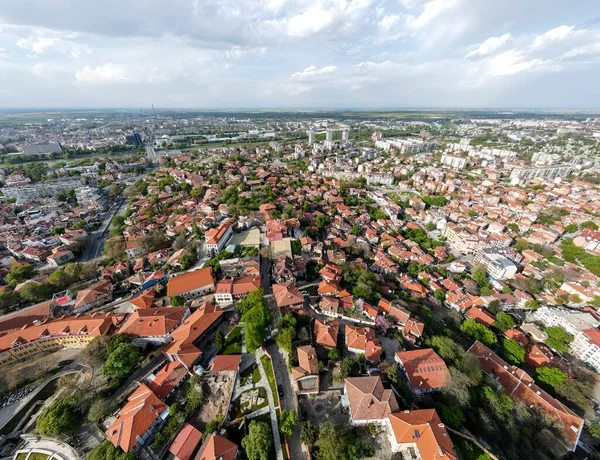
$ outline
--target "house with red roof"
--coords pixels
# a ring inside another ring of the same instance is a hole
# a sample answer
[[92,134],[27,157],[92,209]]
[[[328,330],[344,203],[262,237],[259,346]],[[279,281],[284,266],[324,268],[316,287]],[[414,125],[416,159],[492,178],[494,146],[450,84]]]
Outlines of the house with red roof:
[[475,321],[488,327],[494,326],[495,319],[493,315],[482,309],[475,306],[468,309],[466,313],[467,317]]
[[219,308],[211,304],[205,302],[191,315],[184,320],[170,335],[173,340],[163,351],[168,358],[172,361],[178,360],[189,370],[202,355],[201,350],[195,344],[216,328],[222,319],[224,311]]
[[523,370],[507,363],[481,342],[477,341],[467,351],[476,358],[482,370],[495,381],[511,399],[522,402],[528,407],[537,406],[563,426],[565,435],[569,439],[571,449],[575,451],[584,425],[583,420],[570,409],[537,386],[532,378]]
[[115,447],[119,447],[125,452],[134,451],[144,444],[160,427],[163,424],[169,413],[169,407],[163,402],[144,384],[140,384],[140,386],[129,396],[127,404],[120,410],[117,417],[105,433],[108,439]]
[[302,308],[304,301],[304,297],[296,287],[293,281],[277,284],[273,284],[272,288],[276,303],[279,308],[298,309]]
[[314,335],[315,343],[324,347],[328,349],[334,348],[337,346],[339,330],[339,324],[335,321],[330,320],[326,321],[315,320],[314,325],[313,333]]
[[349,324],[345,326],[345,341],[348,351],[358,354],[363,354],[367,360],[377,362],[381,359],[382,348],[380,343],[376,336],[375,332],[372,328],[356,326]]
[[441,389],[449,383],[450,379],[450,373],[445,363],[439,355],[432,349],[420,349],[416,350],[399,352],[395,353],[395,360],[406,377],[412,390],[416,394],[422,394],[427,393]]
[[238,451],[238,446],[224,437],[213,432],[204,443],[194,458],[194,460],[233,460],[237,457]]
[[389,415],[400,410],[396,397],[391,389],[385,389],[380,376],[371,376],[369,377],[354,377],[345,379],[342,400],[342,405],[349,409],[351,424],[355,426],[370,424],[374,424],[383,425]]
[[260,289],[261,285],[261,276],[243,276],[245,277],[223,279],[217,283],[215,291],[215,300],[218,305],[222,307],[230,305],[246,297],[247,294],[253,291]]
[[161,368],[159,372],[150,375],[148,386],[160,399],[164,400],[185,380],[188,375],[188,370],[179,362],[170,362]]
[[318,361],[315,349],[309,345],[297,347],[298,366],[292,369],[292,377],[295,383],[297,393],[308,394],[319,393],[319,376]]
[[190,312],[187,307],[166,307],[162,308],[147,308],[134,311],[127,319],[120,328],[119,333],[134,336],[134,342],[142,344],[149,343],[158,345],[167,343],[171,341],[171,333],[183,320],[189,316]]
[[386,420],[386,425],[392,453],[401,453],[403,458],[417,458],[421,460],[438,460],[443,459],[454,460],[458,458],[452,441],[445,427],[435,409],[418,410],[397,412],[390,414]]
[[195,297],[205,295],[215,290],[214,279],[211,266],[176,276],[170,278],[167,285],[167,295],[170,297],[177,295],[181,295],[187,297]]
[[183,427],[178,434],[175,439],[171,444],[168,450],[174,457],[175,460],[191,460],[192,457],[195,451],[202,439],[202,433],[196,428],[188,423],[185,423]]

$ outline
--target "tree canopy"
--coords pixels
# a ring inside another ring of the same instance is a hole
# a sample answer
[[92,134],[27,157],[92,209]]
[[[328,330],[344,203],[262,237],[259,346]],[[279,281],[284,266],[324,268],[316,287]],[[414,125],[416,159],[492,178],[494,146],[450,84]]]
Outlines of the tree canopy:
[[270,427],[264,422],[255,420],[250,422],[248,429],[248,434],[242,440],[242,445],[249,460],[269,460],[269,454],[273,444],[273,440]]

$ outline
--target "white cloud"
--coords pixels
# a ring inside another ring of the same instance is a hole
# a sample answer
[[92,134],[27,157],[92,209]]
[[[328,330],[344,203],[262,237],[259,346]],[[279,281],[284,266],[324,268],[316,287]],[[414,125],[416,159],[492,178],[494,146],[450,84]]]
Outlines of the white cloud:
[[297,72],[291,75],[291,79],[309,79],[320,76],[332,73],[337,69],[337,66],[331,65],[320,68],[320,69],[313,65],[306,68],[301,72]]
[[93,67],[86,66],[75,73],[76,80],[83,83],[95,84],[114,83],[114,82],[129,83],[140,81],[141,77],[140,73],[121,64],[117,64],[110,62]]
[[477,45],[470,51],[467,53],[466,58],[479,57],[483,57],[488,55],[502,47],[504,45],[512,38],[510,33],[507,33],[501,36],[489,38],[477,46]]
[[569,26],[563,25],[556,28],[550,30],[543,34],[536,37],[533,44],[533,48],[538,48],[544,46],[546,46],[556,41],[562,40],[568,37],[574,29],[574,26]]

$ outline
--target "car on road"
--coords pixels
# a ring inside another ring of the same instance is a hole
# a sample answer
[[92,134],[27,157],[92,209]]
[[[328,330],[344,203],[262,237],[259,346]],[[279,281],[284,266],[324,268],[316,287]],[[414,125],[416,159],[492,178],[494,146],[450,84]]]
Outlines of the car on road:
[[277,388],[279,396],[282,400],[285,397],[282,385],[280,383]]
[[67,360],[60,361],[58,364],[58,367],[62,367],[67,366],[73,363],[75,361],[71,359],[67,359]]

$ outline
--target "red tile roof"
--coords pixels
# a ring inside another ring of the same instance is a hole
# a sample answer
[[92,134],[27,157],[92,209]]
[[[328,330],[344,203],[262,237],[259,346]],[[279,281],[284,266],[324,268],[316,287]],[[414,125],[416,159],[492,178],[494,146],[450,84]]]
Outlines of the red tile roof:
[[194,290],[211,286],[214,288],[214,280],[211,267],[207,267],[170,278],[167,285],[167,295],[171,296],[183,294]]
[[277,284],[272,285],[273,293],[277,304],[279,308],[296,305],[300,304],[304,302],[304,297],[296,287],[293,281]]
[[203,445],[195,457],[195,460],[234,460],[237,454],[238,446],[222,436],[213,433]]
[[437,460],[442,459],[455,460],[457,458],[452,441],[449,436],[437,413],[434,409],[419,410],[398,412],[389,415],[389,420],[395,440],[400,444],[416,444],[421,460]]
[[360,350],[364,352],[365,358],[371,361],[379,361],[381,356],[382,348],[380,342],[376,337],[375,332],[373,329],[365,327],[361,327],[350,325],[346,325],[346,347]]
[[583,427],[583,420],[566,406],[548,394],[534,383],[533,379],[522,369],[508,364],[487,347],[478,341],[471,346],[468,352],[477,358],[481,368],[498,383],[511,398],[524,402],[527,406],[538,405],[548,413],[556,417],[563,426],[566,435],[571,443],[571,447],[575,449]]
[[34,305],[28,308],[21,309],[4,315],[0,316],[0,332],[8,331],[14,329],[20,328],[27,324],[30,324],[37,320],[43,320],[52,316],[57,305],[54,299]]
[[450,381],[450,375],[447,366],[440,356],[432,349],[421,349],[396,353],[396,359],[405,370],[411,386],[413,390],[420,391],[438,389],[443,387]]
[[314,325],[314,335],[316,343],[325,347],[332,348],[337,346],[337,343],[339,331],[339,324],[334,321],[323,321],[315,320]]
[[241,360],[241,355],[219,355],[214,358],[210,370],[213,372],[234,371],[238,371]]
[[187,369],[179,362],[176,361],[167,363],[156,375],[155,379],[147,385],[159,398],[164,399],[182,382],[188,374]]
[[365,420],[383,420],[390,414],[399,410],[398,403],[392,390],[388,390],[384,389],[380,376],[372,376],[370,377],[359,377],[347,378],[345,381],[345,389],[348,399],[352,419],[356,421]]
[[202,433],[193,426],[186,422],[185,424],[173,442],[168,449],[178,460],[191,460],[194,451],[201,441],[202,437]]
[[137,390],[129,396],[128,402],[119,412],[119,416],[112,424],[105,433],[110,442],[116,447],[120,447],[124,452],[128,452],[138,443],[138,438],[144,435],[159,416],[167,407],[146,385],[140,384]]
[[149,308],[137,310],[133,312],[122,326],[119,332],[137,337],[153,337],[164,336],[174,329],[182,320],[188,310],[188,307],[165,307],[163,308]]

